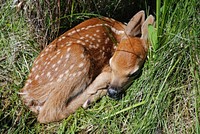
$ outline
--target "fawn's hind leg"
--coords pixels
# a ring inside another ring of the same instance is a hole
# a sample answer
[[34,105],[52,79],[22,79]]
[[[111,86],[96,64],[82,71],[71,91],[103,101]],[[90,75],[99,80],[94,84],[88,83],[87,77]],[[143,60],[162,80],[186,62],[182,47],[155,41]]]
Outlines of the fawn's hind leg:
[[[89,101],[91,105],[91,103],[94,102],[101,97],[106,94],[106,90],[105,90],[110,81],[111,74],[109,69],[104,69],[104,71],[96,77],[96,78],[85,90],[85,91],[78,96],[74,98],[66,105],[62,105],[64,100],[62,100],[66,98],[63,96],[65,93],[64,89],[63,92],[53,92],[49,98],[50,100],[47,102],[46,102],[44,106],[41,110],[38,116],[38,121],[41,123],[46,123],[54,121],[58,121],[65,118],[76,111],[78,108],[82,106],[86,108],[87,107],[89,106]],[[82,105],[85,103],[87,103],[87,105]],[[58,96],[62,96],[62,97],[61,98]]]

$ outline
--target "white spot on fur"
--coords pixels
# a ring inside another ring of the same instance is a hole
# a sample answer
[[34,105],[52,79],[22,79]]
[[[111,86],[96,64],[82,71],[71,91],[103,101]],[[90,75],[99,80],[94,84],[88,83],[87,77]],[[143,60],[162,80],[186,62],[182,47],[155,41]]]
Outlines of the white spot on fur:
[[84,66],[84,63],[80,63],[78,67],[80,68]]
[[49,81],[52,82],[54,79],[52,76]]
[[43,53],[39,56],[42,57],[44,56],[44,53]]
[[35,64],[38,64],[39,60],[36,60]]
[[36,75],[35,78],[35,80],[38,80],[39,76],[40,75]]
[[73,69],[74,65],[75,64],[71,65],[69,69],[71,69],[69,70]]
[[77,74],[78,73],[73,73],[72,75],[74,78]]
[[115,28],[110,26],[112,31],[116,34],[118,35],[123,34],[124,34],[124,31],[120,31],[116,29]]
[[57,82],[61,82],[62,80],[63,79],[59,78],[58,77]]
[[58,71],[58,66],[56,69],[55,67],[55,71]]
[[72,78],[72,74],[69,74],[68,76],[71,80]]
[[68,42],[67,41],[66,46],[69,46],[67,47],[71,46],[72,42]]
[[83,73],[80,71],[79,71],[77,72],[77,76],[79,76]]
[[84,54],[81,54],[81,58],[84,58]]
[[49,50],[49,48],[47,48],[46,47],[45,52],[48,52]]
[[71,49],[71,47],[68,47],[67,51],[68,53]]
[[48,78],[52,77],[51,76],[51,72],[48,72],[47,75]]
[[31,73],[27,76],[30,77],[32,76],[32,73]]
[[55,68],[56,64],[54,64],[53,63],[52,68]]
[[70,33],[73,34],[77,32],[75,30]]
[[104,17],[105,19],[110,20],[108,17]]
[[102,59],[105,55],[105,52],[102,53]]
[[86,45],[84,42],[81,43],[83,46]]
[[59,64],[61,63],[61,60],[60,60],[56,63]]
[[104,24],[97,24],[94,26],[102,26]]
[[60,48],[59,51],[58,49],[56,55],[59,55],[61,52]]
[[59,38],[58,41],[60,41],[66,38],[67,37],[63,36]]
[[82,36],[79,38],[82,40],[85,38]]
[[33,67],[32,70],[33,73],[35,71],[35,67]]
[[105,44],[108,44],[109,40],[111,39],[107,38],[105,40]]
[[28,84],[32,83],[32,81],[33,80],[29,79],[27,81]]
[[86,27],[86,31],[87,30],[91,28],[95,26],[90,25]]
[[89,48],[93,48],[93,46],[91,45],[89,45]]
[[68,60],[70,56],[69,52],[66,56],[67,61]]
[[82,42],[79,40],[76,41],[78,44]]
[[64,75],[65,74],[62,74],[58,76],[60,77],[58,78],[62,79]]
[[69,70],[66,70],[64,73],[66,76],[69,72]]
[[71,36],[73,34],[70,32],[66,35]]
[[33,68],[38,69],[40,67],[37,65]]
[[54,60],[57,56],[58,55],[54,55],[50,60],[50,61]]
[[115,21],[113,18],[109,18],[113,21]]
[[80,32],[80,29],[76,29],[76,32]]

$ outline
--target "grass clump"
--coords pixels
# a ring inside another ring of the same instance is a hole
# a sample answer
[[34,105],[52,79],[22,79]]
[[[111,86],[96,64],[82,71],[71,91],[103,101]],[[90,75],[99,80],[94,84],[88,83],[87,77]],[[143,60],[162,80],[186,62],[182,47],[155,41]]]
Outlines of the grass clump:
[[[42,33],[35,33],[41,37],[48,37],[44,44],[50,41],[65,29],[69,29],[68,25],[73,24],[79,21],[92,16],[96,13],[105,14],[100,10],[94,10],[91,15],[87,6],[80,5],[81,3],[74,1],[69,1],[71,6],[69,6],[70,10],[57,11],[57,5],[51,3],[47,9],[40,9],[45,12],[32,23],[30,27],[26,24],[33,19],[30,12],[18,12],[11,7],[13,1],[2,2],[0,8],[0,37],[0,97],[1,101],[0,110],[0,132],[3,133],[117,133],[142,133],[146,134],[153,133],[167,133],[172,134],[177,133],[200,133],[200,128],[199,124],[200,116],[200,62],[200,28],[199,23],[200,19],[199,15],[200,13],[199,9],[200,3],[198,0],[168,0],[166,1],[161,1],[159,12],[157,17],[157,34],[159,47],[155,50],[150,48],[149,53],[149,57],[144,67],[142,76],[138,79],[134,81],[132,85],[127,91],[126,95],[119,101],[112,100],[106,96],[102,98],[99,102],[86,110],[80,108],[72,115],[60,122],[47,124],[40,124],[36,121],[36,117],[23,105],[17,93],[22,86],[24,81],[27,76],[33,61],[39,52],[40,44],[36,43],[31,33],[35,30],[41,29]],[[112,11],[116,11],[118,7],[120,10],[124,6],[118,6],[109,1],[111,6],[109,11],[106,16],[112,15]],[[50,15],[50,13],[60,12],[62,15],[56,18],[53,14],[52,17],[42,18],[46,14]],[[37,2],[41,2],[38,8],[44,8],[45,4],[42,0]],[[61,20],[65,18],[69,19],[65,23]],[[37,13],[37,10],[33,10],[32,14]],[[42,19],[46,20],[39,23],[37,22]],[[53,8],[55,12],[47,10]],[[60,7],[64,5],[61,0]],[[24,13],[26,14],[29,19],[25,18]],[[122,1],[116,1],[120,5]],[[51,32],[55,27],[55,32]],[[81,11],[77,9],[80,6]]]
[[20,14],[18,15],[16,14],[15,9],[12,8],[12,3],[9,1],[2,3],[0,10],[0,39],[0,104],[1,102],[0,109],[0,129],[1,133],[10,132],[10,133],[15,132],[19,132],[25,129],[26,126],[23,121],[27,119],[27,115],[23,116],[23,120],[20,115],[23,114],[25,110],[21,102],[17,93],[22,86],[22,84],[28,73],[30,69],[29,69],[35,57],[38,53],[38,46],[31,38],[30,34],[27,32],[28,28],[24,18]]
[[[158,42],[160,47],[157,51],[153,52],[156,56],[152,58],[151,54],[146,66],[148,69],[143,72],[143,77],[139,81],[135,87],[136,89],[140,83],[143,83],[140,88],[143,92],[148,104],[143,107],[145,116],[141,117],[142,118],[142,122],[139,121],[139,132],[148,133],[154,133],[161,130],[165,133],[198,133],[200,128],[199,127],[199,92],[200,94],[199,87],[200,80],[199,73],[200,70],[199,65],[199,47],[200,47],[198,38],[200,34],[199,33],[199,27],[198,23],[199,19],[199,12],[198,10],[199,2],[195,1],[181,1],[172,0],[168,1],[164,1],[160,9],[160,16],[156,18],[160,20],[157,22]],[[141,131],[143,126],[145,126],[149,129],[143,129],[146,131]],[[147,81],[142,80],[146,73]],[[136,83],[132,84],[135,85]]]

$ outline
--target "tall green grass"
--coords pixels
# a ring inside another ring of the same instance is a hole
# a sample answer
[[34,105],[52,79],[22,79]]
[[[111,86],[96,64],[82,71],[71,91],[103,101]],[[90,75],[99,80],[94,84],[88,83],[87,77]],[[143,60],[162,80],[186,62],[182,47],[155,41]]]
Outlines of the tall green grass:
[[[72,115],[60,122],[47,124],[39,124],[36,120],[36,116],[31,113],[22,103],[17,93],[22,86],[25,79],[28,74],[31,64],[39,52],[39,45],[34,42],[33,38],[29,32],[29,28],[22,12],[17,12],[9,5],[12,5],[11,1],[8,1],[1,6],[0,19],[0,97],[1,101],[0,110],[0,132],[3,133],[89,133],[104,133],[117,134],[124,133],[143,134],[168,133],[170,134],[189,133],[193,134],[200,133],[199,119],[200,120],[200,59],[200,28],[199,24],[200,20],[199,0],[158,0],[156,19],[156,29],[158,40],[158,47],[155,49],[151,47],[149,51],[149,57],[143,69],[143,73],[141,77],[135,81],[127,91],[126,95],[119,101],[115,101],[106,96],[102,98],[99,102],[90,107],[86,110],[80,108]],[[151,56],[152,53],[157,56]]]

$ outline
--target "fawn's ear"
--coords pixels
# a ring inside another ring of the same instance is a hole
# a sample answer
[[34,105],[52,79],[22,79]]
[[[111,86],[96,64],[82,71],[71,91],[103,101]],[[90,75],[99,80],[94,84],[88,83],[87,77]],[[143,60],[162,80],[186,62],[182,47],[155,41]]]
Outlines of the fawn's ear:
[[143,10],[141,11],[140,11],[131,18],[131,20],[130,20],[125,28],[125,31],[127,35],[134,37],[141,34],[141,27],[144,22],[145,16],[145,14]]
[[141,28],[142,36],[141,34],[141,39],[143,39],[147,44],[148,36],[148,25],[153,25],[154,27],[155,21],[154,23],[155,18],[151,15],[150,16],[149,15],[143,24]]

